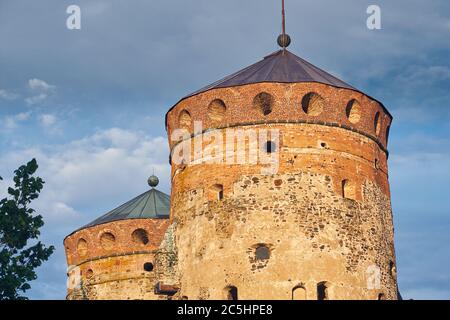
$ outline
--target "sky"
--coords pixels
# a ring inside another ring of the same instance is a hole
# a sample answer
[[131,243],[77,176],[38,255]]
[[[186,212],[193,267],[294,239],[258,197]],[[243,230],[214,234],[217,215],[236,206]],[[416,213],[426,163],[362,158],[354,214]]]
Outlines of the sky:
[[[164,124],[165,112],[181,98],[202,87],[257,61],[277,49],[276,38],[281,31],[280,0],[166,0],[162,1],[78,0],[0,0],[0,175],[6,179],[0,182],[0,198],[4,197],[14,169],[35,157],[40,165],[38,173],[46,182],[42,195],[33,205],[46,222],[41,237],[45,244],[57,246],[55,254],[38,269],[38,277],[26,295],[32,299],[64,299],[66,291],[66,265],[62,240],[72,231],[146,190],[146,179],[154,170],[161,182],[158,188],[169,194],[170,188],[167,139]],[[450,2],[446,0],[340,0],[286,0],[287,30],[292,39],[291,51],[384,103],[394,117],[389,146],[389,166],[395,229],[395,240],[400,291],[405,299],[450,299],[450,134]],[[67,7],[73,3],[81,8],[81,30],[70,30],[66,28]],[[368,6],[373,4],[381,8],[381,30],[369,30],[366,25]]]

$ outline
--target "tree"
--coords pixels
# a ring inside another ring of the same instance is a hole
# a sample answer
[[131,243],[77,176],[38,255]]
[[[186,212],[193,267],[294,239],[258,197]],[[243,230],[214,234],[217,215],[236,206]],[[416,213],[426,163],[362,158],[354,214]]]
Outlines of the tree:
[[44,181],[39,177],[33,177],[38,168],[38,163],[34,159],[14,171],[14,188],[8,188],[8,197],[0,200],[0,300],[6,300],[17,299],[24,300],[28,298],[19,295],[32,288],[28,282],[36,279],[37,276],[34,270],[50,257],[54,250],[53,246],[47,247],[37,240],[40,235],[40,229],[44,224],[42,216],[35,214],[35,210],[29,207],[30,203],[38,197],[44,185]]

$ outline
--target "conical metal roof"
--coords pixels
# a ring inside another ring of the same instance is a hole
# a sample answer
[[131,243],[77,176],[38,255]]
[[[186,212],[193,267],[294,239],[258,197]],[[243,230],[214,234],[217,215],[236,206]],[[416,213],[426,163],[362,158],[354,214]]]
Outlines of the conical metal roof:
[[338,87],[357,90],[341,80],[317,67],[287,50],[279,50],[267,56],[262,60],[252,65],[203,88],[191,94],[190,96],[213,89],[237,86],[248,84],[266,82],[289,83],[316,82]]
[[135,219],[143,219],[147,218],[158,219],[168,219],[170,212],[170,196],[156,189],[153,188],[148,191],[127,202],[79,229],[76,231],[83,229],[102,224],[120,220]]

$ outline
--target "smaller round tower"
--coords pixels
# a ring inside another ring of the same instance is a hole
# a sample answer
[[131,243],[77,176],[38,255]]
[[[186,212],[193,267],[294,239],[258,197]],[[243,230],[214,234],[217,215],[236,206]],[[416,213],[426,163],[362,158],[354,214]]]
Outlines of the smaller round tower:
[[149,300],[165,298],[154,291],[157,285],[158,271],[154,259],[169,224],[170,196],[154,188],[159,184],[159,179],[153,175],[147,180],[151,189],[77,230],[65,238],[64,243],[68,266],[68,290],[67,299],[73,300],[86,299],[124,300],[129,299],[144,299]]

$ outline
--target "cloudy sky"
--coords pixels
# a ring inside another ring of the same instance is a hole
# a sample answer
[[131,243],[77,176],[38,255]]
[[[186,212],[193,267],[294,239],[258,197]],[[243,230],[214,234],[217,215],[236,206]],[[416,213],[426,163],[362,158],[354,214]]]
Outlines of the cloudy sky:
[[[39,174],[46,182],[42,195],[34,205],[47,221],[41,237],[44,241],[57,247],[56,253],[39,270],[39,278],[28,293],[29,298],[61,299],[65,297],[65,261],[62,242],[65,235],[147,189],[146,178],[154,169],[161,179],[160,189],[168,193],[170,189],[167,140],[164,125],[164,113],[183,96],[248,65],[277,49],[275,40],[280,31],[280,0],[166,0],[162,1],[124,0],[69,1],[59,0],[0,0],[0,175],[7,179],[0,183],[0,197],[4,196],[13,170],[35,156],[40,164]],[[391,133],[389,164],[396,232],[396,245],[400,288],[404,298],[425,299],[450,299],[450,139],[450,2],[446,0],[341,0],[287,0],[287,29],[293,40],[290,50],[383,102],[395,117]],[[382,11],[382,30],[368,31],[366,9],[371,4],[378,4]],[[72,4],[80,5],[82,12],[82,30],[68,30],[66,8]]]

